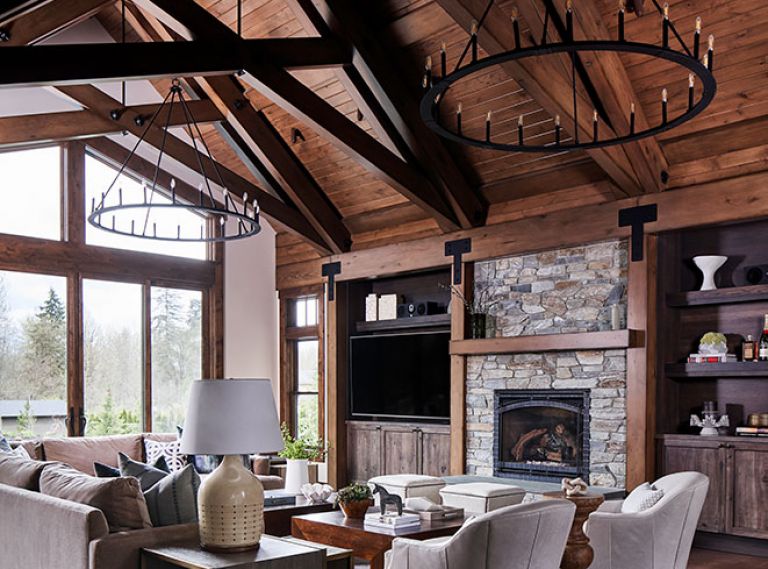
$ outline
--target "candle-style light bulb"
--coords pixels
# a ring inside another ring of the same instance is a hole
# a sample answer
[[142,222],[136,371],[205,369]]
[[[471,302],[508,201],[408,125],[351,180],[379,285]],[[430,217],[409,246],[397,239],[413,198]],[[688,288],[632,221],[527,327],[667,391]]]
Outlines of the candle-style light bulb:
[[696,18],[694,37],[694,45],[693,47],[694,51],[693,55],[694,59],[698,60],[700,51],[700,40],[702,20],[700,16]]
[[519,49],[521,47],[520,36],[519,19],[518,14],[518,10],[517,6],[513,6],[511,12],[511,18],[513,26],[514,39],[515,43],[515,49]]
[[695,33],[701,34],[702,22],[702,18],[699,16],[697,16],[695,22]]
[[558,146],[560,143],[560,130],[561,132],[560,116],[558,113],[555,117],[554,121],[555,127],[555,141]]
[[473,62],[477,61],[478,52],[477,47],[477,42],[478,24],[476,20],[472,20],[470,28],[470,32],[471,36],[470,40],[471,46],[471,54]]
[[458,105],[456,113],[457,132],[460,136],[462,132],[462,114],[463,106],[461,102],[459,102]]
[[714,54],[714,35],[710,34],[708,38],[708,51],[705,65],[706,65],[709,71],[712,71]]
[[667,102],[668,98],[668,92],[666,88],[663,88],[662,93],[662,100],[663,102]]
[[626,6],[625,4],[625,0],[619,0],[618,11],[618,35],[619,41],[624,41],[624,23]]
[[692,73],[690,73],[688,77],[689,79],[689,88],[693,88],[694,86],[695,79],[695,75]]
[[593,140],[596,142],[598,138],[598,114],[597,109],[593,110]]
[[567,0],[566,5],[566,31],[569,41],[573,41],[574,37],[573,26],[573,11],[572,0]]
[[668,92],[665,87],[662,91],[662,124],[666,124],[668,120],[667,104],[668,102]]
[[688,93],[688,108],[691,109],[694,104],[694,95],[695,77],[693,73],[690,73],[688,79],[688,87],[689,85]]
[[428,55],[425,59],[423,85],[425,89],[431,88],[432,84],[432,58]]
[[440,56],[441,64],[441,77],[445,77],[447,73],[447,52],[446,43],[443,41],[441,44]]
[[668,20],[669,18],[669,5],[666,1],[663,6],[663,14],[664,18]]
[[713,34],[710,34],[708,37],[708,49],[709,51],[713,51],[714,47],[714,39],[715,39]]
[[662,44],[665,49],[669,46],[669,4],[665,2],[663,9],[662,39]]
[[524,129],[524,117],[525,116],[521,115],[518,118],[518,142],[520,146],[522,146],[524,141],[523,131]]
[[634,134],[635,128],[635,103],[631,101],[630,108],[630,135]]
[[486,141],[490,143],[491,128],[492,112],[490,109],[487,113],[486,118]]

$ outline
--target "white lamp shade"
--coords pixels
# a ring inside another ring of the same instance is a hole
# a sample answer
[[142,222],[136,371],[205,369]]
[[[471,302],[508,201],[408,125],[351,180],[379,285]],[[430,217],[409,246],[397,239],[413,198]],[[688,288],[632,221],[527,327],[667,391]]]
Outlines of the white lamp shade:
[[181,442],[181,452],[187,454],[233,455],[280,451],[283,447],[270,379],[208,379],[193,381]]

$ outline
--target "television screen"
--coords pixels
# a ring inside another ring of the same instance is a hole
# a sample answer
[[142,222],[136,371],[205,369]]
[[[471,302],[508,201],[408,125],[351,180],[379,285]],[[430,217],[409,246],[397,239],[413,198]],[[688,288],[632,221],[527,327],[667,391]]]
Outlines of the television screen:
[[350,341],[350,404],[352,417],[370,417],[413,419],[449,419],[450,379],[449,332],[432,332],[352,337]]

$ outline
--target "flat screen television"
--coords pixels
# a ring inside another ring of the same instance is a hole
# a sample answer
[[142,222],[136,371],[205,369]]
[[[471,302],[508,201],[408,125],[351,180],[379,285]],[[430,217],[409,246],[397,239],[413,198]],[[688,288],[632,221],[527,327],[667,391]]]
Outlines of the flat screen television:
[[355,336],[350,339],[350,411],[353,418],[374,418],[408,420],[448,420],[450,412],[450,379],[449,332],[429,332],[366,336]]

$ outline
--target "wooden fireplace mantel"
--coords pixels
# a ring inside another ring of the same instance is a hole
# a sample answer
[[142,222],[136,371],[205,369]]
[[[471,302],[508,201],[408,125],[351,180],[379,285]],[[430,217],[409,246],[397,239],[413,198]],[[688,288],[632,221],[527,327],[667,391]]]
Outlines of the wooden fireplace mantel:
[[644,346],[644,334],[643,330],[623,329],[624,330],[557,334],[489,338],[485,339],[472,339],[452,340],[451,345],[451,355],[482,355],[505,354],[557,351],[619,349],[639,347]]

